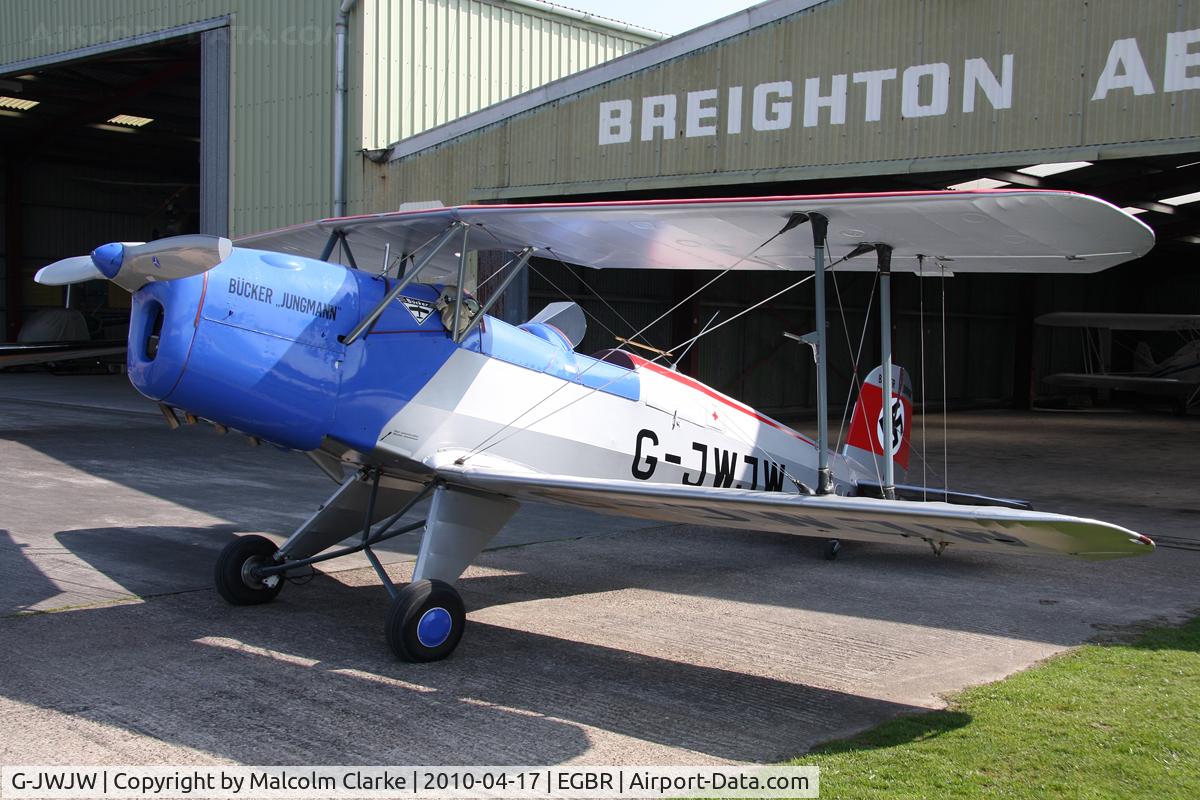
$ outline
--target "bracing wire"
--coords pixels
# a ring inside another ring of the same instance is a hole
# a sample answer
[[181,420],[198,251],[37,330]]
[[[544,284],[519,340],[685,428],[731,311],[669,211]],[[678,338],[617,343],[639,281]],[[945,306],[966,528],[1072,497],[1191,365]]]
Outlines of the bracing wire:
[[[739,265],[751,257],[768,244],[781,235],[794,227],[798,218],[793,216],[784,227],[770,237],[748,254],[740,258],[665,312],[654,320],[633,334],[629,339],[633,340],[643,336],[645,332],[664,319],[719,280]],[[562,384],[548,395],[510,421],[493,432],[471,450],[469,456],[494,446],[494,444],[488,445],[489,441],[509,428],[539,405],[552,397],[567,384]],[[586,373],[595,365],[591,364],[578,376],[579,378]],[[484,230],[499,242],[499,238],[485,227]],[[683,346],[700,337],[698,336],[687,342],[676,346],[673,350]],[[616,350],[623,350],[624,344],[619,344]],[[587,397],[591,392],[580,397]],[[706,333],[712,331],[706,331],[701,334]],[[593,388],[593,392],[598,390]]]
[[943,488],[944,500],[948,502],[949,485],[948,472],[948,421],[947,356],[946,318],[947,314],[945,272],[945,264],[939,261],[941,288],[941,331],[942,365],[942,390],[943,456]]
[[[716,325],[680,343],[649,360],[653,363],[683,347],[688,346],[703,336],[711,333],[814,278],[815,274],[810,274]],[[484,452],[504,442],[521,430],[514,431],[503,438],[496,438],[526,415],[548,400],[569,384],[563,383],[540,400],[484,439],[481,443],[471,450],[465,458]],[[587,392],[558,408],[552,410],[530,423],[530,426],[536,425],[553,415],[560,412],[610,385],[620,378],[615,378],[597,387],[593,387]],[[594,367],[598,360],[581,371],[577,377],[581,377]],[[845,256],[830,264],[829,269],[845,260]]]
[[[811,274],[720,323],[650,359],[652,363],[698,340],[701,336],[709,334],[770,301],[814,278]],[[490,435],[469,452],[471,456],[490,449],[506,440],[519,431],[494,441],[490,441],[512,426],[523,417],[551,398],[569,384],[562,383],[547,395]],[[615,378],[598,387],[594,387],[570,402],[547,413],[530,424],[535,425],[615,382],[620,378]],[[581,378],[600,361],[596,361],[585,368],[577,377]]]
[[[600,386],[593,387],[573,400],[559,407],[548,412],[530,423],[529,427],[539,424],[551,416],[564,410],[597,392],[602,390],[621,378],[615,378]],[[503,438],[499,438],[485,446],[479,445],[461,460],[490,449],[506,441],[522,431],[522,429],[516,429]],[[771,455],[735,426],[731,426],[732,434],[754,451],[758,451],[767,455]],[[783,293],[779,292],[753,306],[749,307],[725,322],[729,322],[751,311]],[[657,361],[685,344],[689,345],[700,337],[694,337],[689,340],[648,360],[652,363]],[[567,386],[569,384],[563,383],[549,394],[517,418],[529,412]],[[787,471],[783,464],[779,464],[784,476],[800,487],[804,488],[805,484]],[[815,276],[809,275],[788,287],[784,292],[803,284]],[[502,432],[514,423],[510,423],[498,432]],[[585,374],[594,364],[579,374]],[[705,332],[710,332],[721,326],[717,326]]]
[[925,280],[924,269],[924,255],[918,255],[919,319],[920,377],[921,442],[922,482],[922,501],[928,500],[928,472],[926,460],[926,444],[927,440],[926,425],[926,365],[924,284]]
[[[475,455],[499,444],[511,437],[505,437],[489,444],[489,441],[517,423],[524,416],[531,413],[544,403],[550,400],[569,384],[564,382],[484,439],[471,450],[469,455]],[[571,297],[560,287],[537,269],[531,263],[527,266],[570,302]],[[579,306],[585,315],[599,325],[611,336],[616,338],[616,334],[596,316]],[[590,364],[580,373],[579,377],[587,373],[595,364]],[[530,424],[536,424],[551,415],[547,414]],[[551,414],[569,407],[570,403],[551,412]],[[609,385],[611,381],[603,386]]]
[[[793,215],[785,226],[757,246],[748,254],[740,257],[732,264],[719,272],[718,274],[677,303],[651,322],[643,327],[631,336],[630,340],[637,339],[659,322],[666,318],[707,289],[744,262],[754,257],[754,255],[776,239],[802,221],[800,217]],[[690,343],[700,336],[664,351],[669,353]],[[623,343],[615,349],[623,350]]]
[[[575,276],[587,290],[632,331],[637,331],[636,327],[631,323],[584,279],[582,274],[576,273]],[[557,254],[550,250],[550,251],[563,267],[570,271],[569,266]],[[641,335],[642,342],[647,346],[654,347],[647,337]],[[607,331],[612,335],[612,331]]]
[[477,281],[476,292],[481,289],[498,276],[503,273],[517,262],[520,256],[514,256],[481,281]]
[[[514,425],[527,414],[531,413],[535,409],[543,403],[550,399],[565,387],[568,384],[564,383],[553,390],[547,395],[522,412],[486,437],[470,451],[469,455],[474,455],[483,452],[508,438],[498,440],[489,444],[492,440]],[[633,334],[629,339],[635,339],[641,337],[648,330],[710,286],[734,268],[731,266],[721,272],[687,297],[665,312],[650,323],[644,326]],[[571,298],[563,290],[551,281],[547,280],[548,283],[559,291],[564,297]],[[583,370],[578,377],[582,377],[586,373],[591,370],[594,365],[593,363]],[[600,325],[611,335],[615,338],[615,334],[602,323],[597,320]],[[585,397],[598,390],[597,388],[579,398]],[[616,349],[623,350],[623,345],[619,345]],[[600,388],[606,387],[612,382],[610,381]],[[540,419],[532,424],[536,424],[542,420]],[[741,263],[744,258],[735,263]],[[545,275],[538,274],[545,279]]]
[[[568,301],[574,302],[569,294],[530,263],[528,268],[545,281]],[[580,310],[587,316],[589,320],[593,321],[607,332],[611,336],[616,338],[615,332],[610,328],[599,318],[580,305]]]
[[[852,380],[851,385],[848,389],[838,433],[836,450],[841,450],[843,433],[852,400],[857,395],[861,395],[862,385],[858,372],[862,352],[870,322],[870,314],[878,281],[878,272],[873,282],[871,294],[864,320],[857,352],[850,351],[850,337],[843,304],[837,279],[837,272],[832,270],[830,274],[834,287],[847,346],[852,362]],[[878,481],[882,485],[883,479],[879,466],[878,459],[872,457],[871,461]]]
[[[387,277],[394,265],[398,262],[402,262],[406,260],[412,260],[416,254],[425,248],[441,235],[441,231],[432,235],[410,252],[408,253],[400,253],[392,257],[385,267],[384,271],[379,277]],[[339,236],[337,245],[338,261],[341,262],[345,256],[344,247],[348,246],[347,240],[345,236]]]
[[[675,360],[672,365],[672,369],[677,370],[679,364],[691,349],[695,342],[684,347],[682,351],[675,356]],[[718,309],[702,327],[700,333],[704,334],[722,312]]]
[[862,387],[858,372],[875,295],[878,284],[878,273],[875,274],[865,313],[863,326],[856,352],[849,350],[851,341],[844,309],[836,276],[837,272],[831,272],[845,337],[852,364],[852,385],[848,391],[839,428],[837,440],[840,449],[845,425],[848,417],[851,404],[856,392],[861,393]]

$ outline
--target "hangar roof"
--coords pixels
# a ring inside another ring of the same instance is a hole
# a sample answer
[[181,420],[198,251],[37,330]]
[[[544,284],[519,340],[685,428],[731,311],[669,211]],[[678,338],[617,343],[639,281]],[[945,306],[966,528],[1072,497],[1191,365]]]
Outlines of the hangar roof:
[[1200,244],[1200,193],[1195,192],[1200,160],[1200,4],[1183,7],[1067,0],[1049,5],[1033,0],[1001,4],[897,2],[886,0],[773,0],[404,140],[371,155],[385,166],[364,187],[363,209],[399,208],[406,201],[436,197],[446,204],[563,198],[599,199],[956,188],[961,184],[1071,190],[1093,193],[1135,213],[1156,230],[1163,247],[1192,249]]
[[419,152],[541,106],[655,66],[785,17],[824,3],[829,0],[768,0],[768,1],[631,53],[542,86],[458,119],[394,143],[373,158],[378,161],[391,161]]

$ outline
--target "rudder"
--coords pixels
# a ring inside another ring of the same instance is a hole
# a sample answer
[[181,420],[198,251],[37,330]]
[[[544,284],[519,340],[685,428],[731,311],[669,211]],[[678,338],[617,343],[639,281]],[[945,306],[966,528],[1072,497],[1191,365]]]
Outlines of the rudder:
[[[866,377],[855,406],[843,455],[857,463],[868,474],[882,476],[884,469],[884,453],[883,374],[883,367],[877,367]],[[909,463],[912,416],[912,384],[907,372],[901,366],[892,365],[893,377],[889,418],[893,431],[893,455],[895,479],[898,484],[904,482]]]

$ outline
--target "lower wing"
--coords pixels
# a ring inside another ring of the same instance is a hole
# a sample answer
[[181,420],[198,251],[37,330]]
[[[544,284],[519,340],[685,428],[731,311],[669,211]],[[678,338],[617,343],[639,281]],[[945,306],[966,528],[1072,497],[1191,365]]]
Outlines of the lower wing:
[[0,345],[0,368],[59,362],[117,355],[123,355],[128,347],[123,339],[118,341],[50,343],[24,343]]
[[1196,388],[1196,381],[1184,381],[1174,378],[1156,377],[1122,374],[1060,373],[1046,376],[1043,380],[1046,384],[1058,387],[1108,389],[1143,392],[1149,394],[1185,395]]
[[814,537],[879,542],[905,542],[1029,554],[1065,554],[1095,560],[1150,554],[1155,546],[1148,537],[1112,524],[1089,519],[996,506],[978,506],[933,502],[914,502],[855,497],[794,495],[746,490],[652,484],[620,480],[591,479],[446,464],[438,469],[439,476],[449,484],[526,500],[578,506],[595,512],[677,523],[776,532]]

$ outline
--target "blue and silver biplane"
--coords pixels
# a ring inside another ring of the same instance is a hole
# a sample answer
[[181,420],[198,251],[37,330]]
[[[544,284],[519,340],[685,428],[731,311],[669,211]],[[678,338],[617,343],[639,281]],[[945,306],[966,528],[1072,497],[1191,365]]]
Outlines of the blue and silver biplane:
[[[890,279],[893,272],[1096,272],[1145,254],[1155,241],[1147,225],[1101,200],[1067,192],[1010,190],[440,208],[322,220],[238,240],[196,235],[139,244],[109,244],[40,269],[37,281],[55,285],[105,278],[133,293],[127,371],[138,391],[161,404],[170,422],[180,411],[308,455],[339,487],[281,546],[255,534],[233,540],[217,559],[214,581],[231,604],[261,604],[276,597],[288,573],[334,557],[364,551],[392,597],[385,636],[398,658],[426,662],[449,656],[462,638],[466,616],[455,581],[525,500],[560,503],[623,516],[825,538],[833,555],[840,539],[1036,554],[1069,554],[1095,560],[1145,554],[1154,548],[1148,537],[1106,522],[1032,510],[1020,502],[907,486],[913,394],[907,373],[891,363]],[[816,295],[816,332],[799,338],[814,348],[818,381],[816,441],[660,362],[620,348],[589,355],[576,352],[586,324],[578,305],[557,302],[523,325],[511,325],[487,313],[533,256],[594,268],[761,270],[811,273]],[[829,448],[824,300],[829,240],[849,252],[836,269],[879,271],[883,360],[862,386],[845,448]],[[410,584],[395,588],[371,548],[387,538],[421,528],[424,534]],[[504,253],[496,288],[482,305],[466,291],[473,253]],[[425,498],[432,499],[422,523],[399,525],[404,514]]]

